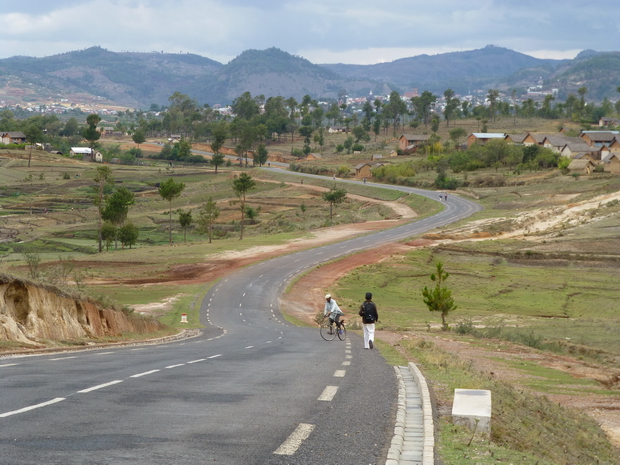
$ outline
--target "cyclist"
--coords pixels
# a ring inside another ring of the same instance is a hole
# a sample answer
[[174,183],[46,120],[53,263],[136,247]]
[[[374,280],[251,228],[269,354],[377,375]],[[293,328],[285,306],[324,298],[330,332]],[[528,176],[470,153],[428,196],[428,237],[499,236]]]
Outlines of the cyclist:
[[336,301],[332,298],[330,294],[326,294],[325,297],[326,301],[324,309],[324,317],[328,316],[330,320],[330,324],[336,323],[336,324],[339,329],[341,324],[340,321],[340,316],[344,314],[338,305]]

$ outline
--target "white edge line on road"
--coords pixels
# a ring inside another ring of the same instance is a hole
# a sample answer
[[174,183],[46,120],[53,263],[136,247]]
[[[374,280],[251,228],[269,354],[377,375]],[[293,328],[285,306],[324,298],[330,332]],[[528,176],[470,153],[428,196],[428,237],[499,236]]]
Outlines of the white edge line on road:
[[274,453],[278,455],[293,455],[301,445],[303,441],[307,439],[315,428],[315,425],[310,424],[300,423],[291,435],[287,439]]
[[326,386],[326,387],[318,399],[320,401],[331,401],[334,397],[338,390],[338,386]]
[[10,363],[12,364],[8,364],[0,365],[0,367],[7,367],[19,365],[18,363]]
[[136,378],[154,373],[160,371],[159,369],[154,369],[156,370],[152,370],[145,372],[129,376],[132,378]]
[[219,355],[214,355],[206,358],[211,359],[216,358],[222,356],[222,354],[217,354]]
[[122,380],[116,380],[114,381],[99,385],[89,388],[77,391],[79,393],[86,393],[103,388],[109,386],[117,384],[123,382]]
[[7,417],[16,414],[22,413],[49,405],[66,400],[65,398],[56,398],[49,401],[34,405],[33,406],[27,407],[17,410],[0,414],[0,418],[5,417]]
[[71,356],[69,357],[64,357],[54,358],[48,359],[51,361],[55,361],[71,359],[77,358],[77,356]]

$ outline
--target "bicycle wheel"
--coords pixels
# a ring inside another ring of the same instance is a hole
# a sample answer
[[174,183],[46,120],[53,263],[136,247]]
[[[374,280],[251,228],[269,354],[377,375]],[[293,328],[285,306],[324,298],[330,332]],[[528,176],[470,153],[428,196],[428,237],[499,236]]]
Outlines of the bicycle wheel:
[[344,341],[346,338],[346,328],[343,323],[338,331],[338,338],[342,341]]
[[329,341],[333,340],[336,336],[336,328],[328,323],[323,323],[320,327],[320,332],[321,336],[324,340]]

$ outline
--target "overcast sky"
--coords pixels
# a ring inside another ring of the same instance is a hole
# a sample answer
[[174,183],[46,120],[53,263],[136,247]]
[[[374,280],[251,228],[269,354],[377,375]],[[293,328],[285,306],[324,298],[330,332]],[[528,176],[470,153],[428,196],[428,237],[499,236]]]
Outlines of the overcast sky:
[[193,53],[226,63],[246,50],[276,47],[289,53],[302,56],[314,63],[345,63],[370,64],[423,54],[431,54],[478,49],[490,44],[504,47],[540,58],[572,58],[582,50],[620,51],[620,0],[599,0],[592,2],[563,0],[256,0],[0,0],[0,58],[20,55],[42,57],[82,49],[97,45],[112,51]]

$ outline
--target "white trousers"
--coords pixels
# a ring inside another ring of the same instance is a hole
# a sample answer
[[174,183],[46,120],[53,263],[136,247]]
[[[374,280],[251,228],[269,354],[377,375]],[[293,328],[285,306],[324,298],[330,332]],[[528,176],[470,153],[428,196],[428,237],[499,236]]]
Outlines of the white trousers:
[[373,323],[371,324],[363,324],[364,342],[364,346],[366,349],[370,349],[369,342],[369,341],[373,341],[373,345],[374,343],[375,324]]

